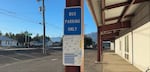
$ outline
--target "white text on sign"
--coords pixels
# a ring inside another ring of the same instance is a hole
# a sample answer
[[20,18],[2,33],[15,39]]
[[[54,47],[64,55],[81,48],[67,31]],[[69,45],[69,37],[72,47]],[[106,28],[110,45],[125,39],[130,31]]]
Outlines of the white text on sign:
[[68,31],[77,31],[77,27],[68,27]]
[[76,12],[69,12],[69,16],[76,16]]
[[65,24],[69,24],[76,23],[80,23],[80,19],[68,19],[70,20],[65,20]]

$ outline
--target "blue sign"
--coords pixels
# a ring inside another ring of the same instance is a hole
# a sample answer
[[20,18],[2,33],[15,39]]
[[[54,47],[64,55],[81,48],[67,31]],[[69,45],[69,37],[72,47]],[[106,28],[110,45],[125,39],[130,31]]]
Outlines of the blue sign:
[[80,35],[81,33],[81,8],[79,7],[75,7],[77,8],[66,8],[64,14],[65,12],[64,17],[64,35]]

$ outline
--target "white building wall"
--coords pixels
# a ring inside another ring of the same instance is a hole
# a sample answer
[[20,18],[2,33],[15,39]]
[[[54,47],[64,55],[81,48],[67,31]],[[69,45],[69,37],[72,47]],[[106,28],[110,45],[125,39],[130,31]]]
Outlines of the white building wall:
[[127,34],[129,37],[129,60],[128,60],[132,65],[133,63],[133,32],[131,32]]
[[114,42],[110,42],[110,50],[114,50],[115,46],[114,48]]
[[134,55],[133,58],[133,64],[144,72],[149,67],[150,69],[150,1],[148,2],[146,2],[140,6],[140,7],[136,12],[136,16],[133,18],[132,23],[134,29],[133,32],[133,52],[134,50],[133,55]]
[[125,57],[125,46],[124,37],[122,37],[120,38],[121,44],[121,55],[124,59]]
[[[135,14],[135,17],[131,20],[132,28],[119,32],[121,33],[119,37],[115,40],[115,52],[129,62],[134,65],[138,68],[144,72],[145,72],[148,67],[150,68],[150,1],[148,2],[143,3],[145,4],[140,5],[140,6],[137,10]],[[125,37],[128,36],[129,38],[129,59],[125,59]],[[121,44],[121,52],[120,49],[120,42]]]
[[[132,32],[130,32],[118,38],[118,39],[116,39],[116,41],[115,41],[115,46],[118,46],[116,48],[117,51],[115,52],[118,54],[126,60],[132,64],[133,63],[133,42],[132,42]],[[128,39],[129,41],[128,41],[128,45],[130,45],[128,46],[129,52],[125,52],[125,37],[127,37],[128,36]],[[125,58],[125,53],[129,55],[129,58],[127,59]],[[120,44],[120,43],[122,43]],[[120,50],[120,49],[122,49]],[[120,48],[121,47],[121,48]]]
[[1,41],[1,46],[7,46],[7,41]]
[[125,55],[124,49],[125,51],[124,46],[124,41],[123,37],[121,37],[115,40],[115,52],[119,55],[124,58],[124,53]]
[[9,46],[7,47],[12,46],[17,46],[17,41],[1,41],[1,46]]
[[12,45],[15,46],[17,46],[18,41],[17,43],[17,41],[13,41]]
[[144,71],[144,69],[145,71],[147,67],[150,67],[150,22],[148,23],[145,25],[144,25],[133,31],[133,39],[134,37],[133,41],[134,49],[133,48],[134,52],[134,65],[138,67],[139,68]]
[[119,55],[121,55],[120,47],[119,43],[120,45],[119,41],[121,40],[117,39],[115,41],[115,53]]
[[[116,48],[115,52],[118,54],[126,60],[130,62],[131,64],[132,62],[132,38],[131,33],[129,33],[125,35],[120,37],[121,38],[116,39],[115,44]],[[129,50],[128,55],[129,55],[129,59],[125,59],[125,38],[127,35],[129,38],[129,44],[128,42],[129,46]]]

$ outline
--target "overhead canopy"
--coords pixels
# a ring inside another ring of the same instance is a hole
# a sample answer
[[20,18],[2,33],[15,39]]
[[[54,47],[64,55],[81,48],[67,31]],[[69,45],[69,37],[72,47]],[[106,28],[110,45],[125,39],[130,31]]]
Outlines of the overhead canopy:
[[148,0],[87,0],[87,4],[89,9],[90,10],[93,17],[97,26],[99,34],[98,32],[98,34],[102,35],[102,39],[105,40],[112,40],[112,41],[118,36],[119,36],[120,31],[125,30],[131,27],[131,22],[132,18],[136,13],[137,8],[140,7],[141,4],[147,1],[150,1]]
[[122,22],[131,20],[131,19],[134,15],[136,10],[140,5],[142,3],[146,1],[149,1],[147,0],[87,0],[87,3],[90,10],[97,26],[99,27],[99,26],[112,24],[116,23],[120,23]]

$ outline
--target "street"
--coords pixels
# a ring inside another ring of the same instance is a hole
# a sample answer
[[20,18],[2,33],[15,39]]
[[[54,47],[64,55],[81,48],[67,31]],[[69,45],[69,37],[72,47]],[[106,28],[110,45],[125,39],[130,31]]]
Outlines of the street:
[[[33,49],[35,50],[23,50],[15,51],[17,50],[4,51],[0,51],[0,72],[64,72],[64,67],[62,63],[62,49],[60,48],[54,48],[56,49],[52,48],[54,49],[48,49],[47,51],[47,55],[44,55],[40,52],[43,50],[36,49],[38,50]],[[85,72],[99,72],[100,68],[99,70],[100,64],[95,64],[94,61],[96,60],[96,50],[94,49],[86,49],[85,52]],[[93,56],[94,54],[95,56]]]
[[62,61],[62,51],[60,50],[52,50],[48,51],[50,50],[46,51],[49,53],[47,55],[43,55],[41,52],[41,50],[30,50],[28,51],[0,51],[0,72],[62,72],[63,68]]
[[[42,54],[42,50],[39,49],[35,50],[23,50],[15,51],[17,50],[5,51],[0,51],[0,72],[64,72],[64,65],[62,63],[62,49],[58,49],[59,48],[55,49],[49,49],[47,50],[47,54],[45,55]],[[130,72],[142,72],[136,68],[132,65],[130,64],[119,56],[113,52],[109,52],[109,51],[104,52],[103,62],[101,63],[95,63],[96,59],[97,60],[96,56],[97,50],[95,49],[85,49],[84,61],[85,65],[84,63],[85,69],[84,67],[84,72],[125,72],[123,71]]]

